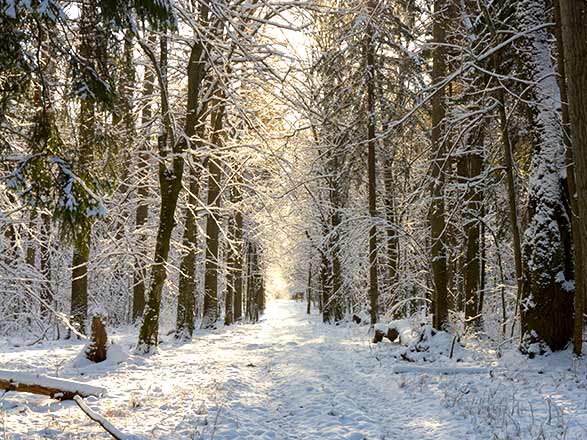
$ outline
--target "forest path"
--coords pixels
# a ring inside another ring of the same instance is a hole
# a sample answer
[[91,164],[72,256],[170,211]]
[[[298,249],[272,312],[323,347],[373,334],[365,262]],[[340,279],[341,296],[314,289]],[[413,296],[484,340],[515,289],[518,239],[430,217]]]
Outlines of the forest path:
[[[264,319],[259,324],[238,326],[221,336],[207,338],[210,344],[218,345],[205,351],[211,365],[224,357],[224,369],[229,375],[221,387],[225,393],[223,415],[218,422],[216,438],[255,439],[305,440],[422,439],[454,439],[473,438],[462,418],[454,415],[443,406],[435,394],[424,392],[416,393],[403,388],[402,377],[391,373],[370,349],[365,327],[323,325],[318,315],[306,316],[304,304],[278,300],[269,303]],[[238,364],[247,368],[247,374],[232,375],[230,371],[240,371]]]
[[[241,324],[210,332],[198,331],[191,342],[179,344],[170,336],[164,338],[158,354],[147,357],[121,354],[117,361],[94,365],[77,365],[71,361],[83,348],[80,342],[58,341],[32,347],[13,348],[1,347],[0,362],[4,368],[39,372],[82,380],[106,387],[110,391],[107,396],[87,402],[119,428],[142,439],[269,440],[363,440],[473,439],[478,437],[468,431],[468,423],[443,405],[436,390],[428,386],[433,379],[415,375],[395,375],[389,370],[396,360],[389,356],[392,346],[370,347],[366,328],[351,324],[332,326],[321,323],[318,315],[305,315],[305,304],[277,299],[269,303],[263,319],[257,324]],[[90,421],[70,402],[57,403],[40,396],[10,393],[0,399],[0,411],[3,417],[0,434],[8,434],[6,439],[95,439],[108,437],[96,424]],[[136,342],[136,328],[111,335],[122,352],[131,348]]]

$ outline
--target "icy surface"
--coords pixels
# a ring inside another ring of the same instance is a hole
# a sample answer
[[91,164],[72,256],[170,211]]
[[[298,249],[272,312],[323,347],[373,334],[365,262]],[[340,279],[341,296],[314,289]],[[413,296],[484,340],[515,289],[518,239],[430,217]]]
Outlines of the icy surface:
[[[350,323],[337,326],[323,325],[317,315],[305,316],[305,305],[291,301],[274,301],[269,304],[266,315],[260,323],[236,325],[213,333],[197,332],[192,343],[178,344],[170,337],[164,340],[157,354],[146,357],[129,354],[137,337],[133,328],[108,334],[118,347],[114,359],[95,365],[77,365],[73,361],[83,348],[83,343],[62,341],[27,347],[0,346],[0,364],[2,368],[43,373],[104,386],[109,390],[106,397],[85,399],[86,403],[118,429],[139,439],[303,440],[518,439],[587,439],[587,403],[585,361],[575,362],[567,351],[531,362],[512,351],[506,351],[498,362],[493,352],[474,346],[470,350],[476,354],[460,362],[445,359],[424,363],[409,363],[400,360],[403,347],[389,342],[372,346],[367,327]],[[0,439],[108,439],[108,435],[72,402],[58,402],[39,396],[9,392],[0,398]]]

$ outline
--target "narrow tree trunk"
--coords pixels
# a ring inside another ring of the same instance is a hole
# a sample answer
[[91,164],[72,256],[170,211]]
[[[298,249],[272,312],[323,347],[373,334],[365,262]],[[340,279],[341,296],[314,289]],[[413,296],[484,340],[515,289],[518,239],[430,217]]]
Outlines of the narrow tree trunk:
[[395,193],[394,189],[393,160],[391,157],[387,157],[384,163],[384,178],[383,178],[385,189],[385,212],[387,225],[387,249],[388,271],[388,282],[390,287],[394,285],[397,281],[397,274],[399,263],[399,243],[397,229],[395,207]]
[[311,262],[310,262],[308,270],[308,277],[306,293],[307,306],[307,310],[306,311],[308,315],[311,314],[311,310],[312,288],[312,266]]
[[[237,210],[234,215],[234,235],[235,245],[233,281],[234,285],[234,321],[238,321],[242,319],[243,291],[243,217],[239,207],[237,206]],[[241,177],[237,175],[236,183],[231,189],[231,196],[233,199],[233,204],[238,205],[242,201],[241,187]]]
[[[206,253],[204,287],[204,305],[202,325],[203,328],[211,328],[215,326],[219,318],[218,301],[219,238],[220,222],[218,214],[220,206],[220,186],[222,175],[222,171],[217,158],[210,158],[208,161],[208,170],[209,174],[208,183],[208,196],[207,201],[209,212],[207,216],[206,229]],[[220,147],[222,134],[221,135],[225,108],[221,96],[216,104],[218,107],[212,114],[212,118],[213,132],[211,140],[211,144],[216,148]]]
[[[563,78],[567,79],[569,104],[568,111],[571,128],[572,154],[573,160],[569,163],[574,163],[574,173],[570,173],[567,165],[567,176],[575,176],[574,185],[570,184],[573,213],[576,287],[574,305],[575,309],[574,332],[573,340],[574,344],[574,351],[577,355],[581,355],[583,339],[583,314],[585,310],[585,291],[587,287],[587,281],[585,277],[587,273],[586,251],[587,245],[587,104],[587,0],[560,0],[560,11],[564,52],[564,67]],[[567,152],[567,164],[569,156]]]
[[48,316],[49,308],[53,301],[53,295],[51,287],[51,219],[48,213],[41,214],[42,221],[41,230],[41,241],[42,239],[40,258],[40,269],[44,279],[41,288],[41,315],[44,317]]
[[465,323],[468,328],[479,329],[481,321],[479,312],[481,271],[480,256],[480,245],[482,198],[481,182],[483,163],[483,126],[480,126],[476,137],[468,147],[469,151],[465,154],[467,187],[465,195],[465,220],[464,231],[466,239],[466,244],[464,268]]
[[224,325],[231,325],[234,321],[234,310],[235,284],[235,263],[236,257],[234,249],[231,247],[234,245],[235,227],[235,220],[233,215],[231,214],[228,220],[228,243],[226,243],[226,262],[227,268],[226,283],[225,306],[225,314]]
[[190,177],[189,193],[185,213],[185,221],[183,239],[183,245],[187,250],[186,254],[182,257],[180,268],[180,277],[178,291],[177,320],[176,323],[176,338],[189,338],[193,335],[195,314],[195,274],[197,247],[197,228],[198,218],[196,212],[198,202],[199,184],[199,174],[192,170]]
[[[147,103],[142,109],[141,120],[141,125],[144,131],[143,135],[145,139],[138,156],[137,171],[137,205],[135,215],[135,229],[140,232],[148,220],[149,206],[146,200],[149,192],[148,180],[149,172],[149,153],[151,149],[149,140],[150,136],[150,132],[149,125],[153,116],[151,103]],[[147,272],[139,256],[134,262],[132,320],[135,322],[143,316],[145,305],[145,284]],[[150,66],[146,65],[144,69],[143,91],[142,92],[143,98],[147,99],[153,95],[155,76],[153,70]],[[147,45],[151,46],[155,44],[155,34],[150,32]],[[140,242],[145,241],[146,237],[144,233],[140,233],[138,238]]]
[[366,32],[366,59],[367,75],[366,79],[367,85],[367,106],[368,128],[367,138],[368,142],[368,196],[369,214],[371,218],[371,226],[369,232],[369,287],[370,309],[370,320],[372,326],[378,321],[378,283],[377,252],[377,231],[376,220],[377,214],[376,210],[377,200],[376,175],[376,150],[375,89],[375,31],[372,22],[375,11],[375,0],[368,0],[367,6],[370,17]]
[[[445,144],[443,138],[443,127],[445,116],[444,100],[445,92],[443,86],[435,94],[432,99],[432,135],[431,139],[434,157],[432,164],[432,182],[430,216],[432,270],[434,283],[433,300],[434,307],[433,320],[434,327],[442,329],[448,326],[448,293],[447,258],[445,246],[445,213],[444,190],[445,183],[444,170],[444,164],[446,159]],[[446,50],[443,45],[446,41],[446,9],[447,4],[445,0],[435,0],[434,5],[435,17],[433,27],[433,39],[438,46],[434,48],[433,60],[432,83],[436,84],[443,80],[446,74]]]

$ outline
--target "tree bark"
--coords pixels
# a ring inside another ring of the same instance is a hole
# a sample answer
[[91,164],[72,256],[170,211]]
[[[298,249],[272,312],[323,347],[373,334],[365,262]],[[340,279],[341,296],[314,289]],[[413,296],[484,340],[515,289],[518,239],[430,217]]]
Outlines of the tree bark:
[[[445,115],[444,101],[445,91],[442,86],[434,95],[431,101],[432,107],[432,134],[431,139],[433,151],[432,171],[431,175],[432,181],[431,194],[432,198],[429,217],[431,232],[431,243],[432,271],[434,284],[433,299],[434,308],[433,315],[433,327],[443,329],[448,326],[448,295],[447,258],[444,240],[446,224],[445,217],[444,186],[445,186],[444,167],[446,156],[444,139],[442,138]],[[435,0],[434,5],[435,18],[433,26],[433,39],[438,46],[434,48],[433,59],[432,83],[436,84],[443,80],[446,74],[446,50],[443,45],[446,41],[446,10],[447,4],[446,0]]]
[[[204,299],[202,328],[211,328],[215,326],[219,318],[218,302],[219,240],[220,220],[218,216],[218,212],[220,207],[220,185],[222,177],[222,171],[217,158],[209,158],[208,163],[208,191],[207,204],[209,208],[206,224],[206,254],[204,284]],[[223,96],[220,96],[216,103],[216,108],[212,113],[212,122],[213,130],[211,140],[211,145],[218,148],[221,144],[223,122],[225,107],[223,100]]]
[[583,336],[583,314],[585,310],[585,297],[587,266],[585,251],[587,246],[587,96],[587,0],[560,0],[560,9],[564,55],[565,78],[568,86],[568,111],[571,128],[572,162],[574,166],[574,173],[569,174],[569,169],[567,165],[567,175],[575,178],[574,185],[570,186],[573,211],[575,266],[576,287],[574,304],[575,310],[573,338],[575,354],[580,355],[582,350]]
[[197,250],[197,234],[198,218],[196,211],[198,202],[199,184],[199,173],[192,170],[190,177],[189,193],[185,213],[185,221],[183,239],[183,246],[188,249],[181,261],[177,311],[176,334],[176,338],[191,338],[195,326],[194,322],[195,316],[195,290],[196,292],[195,279],[196,258]]
[[[74,232],[72,266],[71,299],[70,314],[72,318],[72,322],[80,333],[85,334],[85,322],[87,318],[88,304],[88,281],[87,270],[90,252],[91,224],[89,220],[84,220]],[[95,105],[91,97],[85,97],[80,101],[79,130],[79,160],[80,174],[84,175],[88,173],[92,159],[95,136]],[[95,35],[94,30],[96,20],[94,7],[84,2],[81,9],[80,26],[81,41],[80,52],[81,56],[89,60],[94,56],[93,49]]]
[[[182,154],[184,146],[175,142],[175,137],[173,132],[168,99],[167,76],[167,40],[164,34],[161,39],[160,62],[155,66],[159,68],[159,80],[161,96],[161,110],[164,128],[164,132],[159,139],[159,151],[161,158],[159,164],[158,174],[161,192],[161,202],[154,260],[151,272],[151,284],[148,296],[147,305],[139,335],[138,349],[144,353],[150,352],[152,348],[158,346],[158,333],[161,297],[167,274],[165,266],[168,258],[172,232],[175,225],[174,217],[182,181],[184,163]],[[170,152],[175,153],[171,159],[167,157]]]
[[[565,200],[563,183],[561,177],[564,166],[564,146],[561,127],[562,123],[559,111],[559,90],[550,56],[550,35],[547,30],[541,29],[527,35],[521,53],[529,78],[534,84],[530,92],[530,113],[533,130],[532,134],[533,150],[530,179],[528,189],[529,199],[528,208],[529,220],[522,249],[524,254],[524,303],[521,309],[524,338],[522,348],[531,355],[535,354],[535,343],[545,343],[553,351],[563,349],[572,337],[573,329],[573,299],[569,280],[573,279],[573,266],[571,228],[568,207]],[[547,22],[545,0],[525,0],[517,4],[518,15],[522,29],[532,29]]]
[[306,293],[307,307],[306,313],[311,315],[311,310],[312,288],[312,266],[311,261],[308,268],[308,276]]
[[[149,124],[151,123],[152,116],[152,107],[149,102],[142,108],[141,121],[141,125],[145,131],[143,134],[145,141],[141,147],[138,157],[137,170],[137,205],[135,215],[135,230],[140,231],[147,222],[149,210],[148,204],[146,200],[149,192],[149,187],[147,182],[149,173],[149,152],[151,148],[149,140],[150,134]],[[147,273],[143,263],[140,258],[136,258],[134,263],[132,319],[134,323],[143,316],[145,305],[145,284]],[[153,70],[150,66],[146,65],[144,72],[143,90],[142,92],[143,98],[148,98],[153,95],[155,76]],[[155,34],[150,32],[147,45],[151,46],[155,44]],[[145,233],[140,233],[139,239],[142,243],[146,238]]]
[[471,141],[473,145],[468,145],[469,150],[465,155],[467,188],[465,194],[465,220],[464,231],[466,239],[466,244],[464,268],[465,319],[466,327],[473,329],[480,329],[481,320],[480,300],[481,267],[480,258],[480,247],[481,219],[483,196],[481,184],[483,165],[483,134],[484,127],[480,126]]
[[[234,286],[234,322],[238,321],[242,319],[243,293],[243,217],[239,207],[238,206],[234,216],[234,239],[235,243],[234,264],[233,280]],[[242,195],[240,186],[242,182],[242,178],[237,176],[235,184],[231,189],[231,196],[235,205],[238,205],[242,200]]]
[[372,22],[375,11],[375,0],[368,0],[367,7],[369,15],[369,20],[366,31],[366,57],[367,109],[368,125],[367,129],[368,161],[368,198],[369,214],[371,218],[371,226],[369,230],[369,287],[370,309],[370,320],[372,326],[378,321],[379,313],[377,253],[377,228],[376,224],[377,212],[376,161],[376,146],[375,93],[375,30]]

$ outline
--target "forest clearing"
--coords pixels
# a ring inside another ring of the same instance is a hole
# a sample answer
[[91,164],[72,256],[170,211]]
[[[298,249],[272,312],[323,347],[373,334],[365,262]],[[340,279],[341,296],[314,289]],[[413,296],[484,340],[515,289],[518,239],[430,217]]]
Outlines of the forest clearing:
[[587,286],[587,0],[0,0],[0,437],[4,439],[206,439],[347,440],[434,439],[555,440],[587,439],[587,372],[585,327]]

